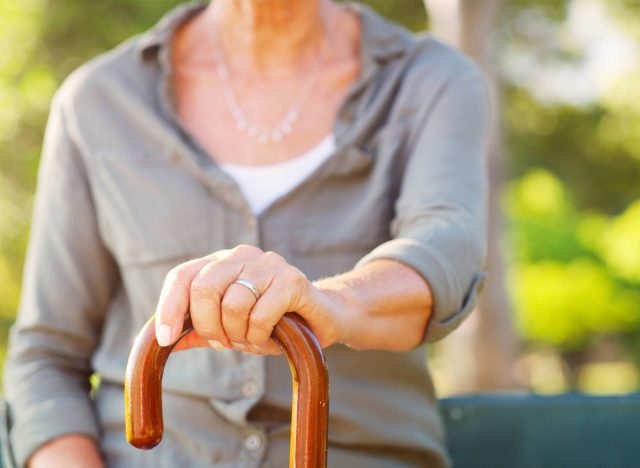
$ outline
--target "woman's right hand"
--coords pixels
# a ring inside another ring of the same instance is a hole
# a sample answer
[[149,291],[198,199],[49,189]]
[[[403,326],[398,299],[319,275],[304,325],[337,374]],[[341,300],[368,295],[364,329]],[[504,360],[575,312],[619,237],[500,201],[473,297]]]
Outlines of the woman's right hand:
[[[240,245],[232,249],[217,251],[205,257],[189,261],[177,266],[167,275],[156,311],[156,336],[160,346],[167,346],[177,341],[183,326],[185,315],[189,311],[194,330],[183,337],[173,350],[181,350],[198,347],[228,348],[256,354],[280,354],[280,348],[271,337],[275,326],[287,312],[296,312],[305,320],[321,346],[327,347],[339,341],[344,328],[345,316],[351,313],[351,308],[343,303],[339,294],[322,291],[314,286],[300,270],[290,264],[281,256],[273,252],[265,252],[256,246]],[[243,280],[254,286],[255,292],[247,286],[241,284],[237,280]]]
[[54,439],[41,447],[33,454],[28,463],[28,468],[55,468],[59,467],[72,468],[104,468],[105,466],[95,442],[90,438],[84,435],[76,434],[70,434]]

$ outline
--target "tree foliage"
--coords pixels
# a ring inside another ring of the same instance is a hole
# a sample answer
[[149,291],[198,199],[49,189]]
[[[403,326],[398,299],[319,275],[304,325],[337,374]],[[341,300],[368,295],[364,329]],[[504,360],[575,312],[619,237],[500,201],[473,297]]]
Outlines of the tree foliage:
[[[640,336],[640,83],[640,63],[623,73],[588,100],[580,103],[542,100],[536,97],[537,89],[506,77],[504,122],[507,136],[510,182],[504,196],[509,223],[511,266],[509,277],[519,328],[523,337],[531,343],[549,343],[566,350],[584,350],[604,336],[618,336],[628,343],[637,343]],[[578,48],[564,36],[570,10],[580,2],[588,7],[595,6],[611,17],[617,28],[640,47],[637,24],[640,19],[640,10],[620,0],[575,0],[571,2],[537,2],[523,0],[509,4],[510,21],[503,25],[503,47],[533,56],[540,66],[578,64],[586,59],[587,51]],[[538,70],[532,67],[527,72],[534,75]],[[534,28],[527,20],[539,22]]]
[[[503,199],[509,221],[508,238],[510,257],[509,280],[520,332],[529,343],[550,343],[563,349],[585,349],[601,336],[618,335],[630,343],[640,343],[640,130],[640,67],[623,75],[591,101],[580,104],[539,99],[536,88],[504,75],[504,125],[509,179]],[[52,95],[69,72],[93,56],[150,27],[168,10],[181,2],[177,0],[107,0],[99,3],[82,0],[0,0],[0,139],[0,349],[1,356],[8,326],[16,312],[43,131]],[[539,72],[536,66],[576,64],[584,60],[584,52],[567,40],[564,28],[577,1],[603,5],[617,27],[640,46],[640,7],[636,0],[512,0],[506,3],[497,35],[500,56],[533,57],[533,66],[526,68],[527,75]],[[367,0],[375,9],[417,31],[423,28],[427,20],[421,0]]]

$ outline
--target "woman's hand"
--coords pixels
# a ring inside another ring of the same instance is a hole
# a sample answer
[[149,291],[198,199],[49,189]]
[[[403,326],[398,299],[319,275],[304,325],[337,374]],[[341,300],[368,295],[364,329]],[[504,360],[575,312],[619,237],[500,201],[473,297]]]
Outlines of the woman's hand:
[[[161,346],[166,346],[176,341],[182,330],[185,313],[189,311],[194,328],[193,332],[183,338],[175,350],[180,350],[197,347],[231,348],[242,351],[259,354],[278,354],[280,350],[271,337],[274,327],[286,312],[297,312],[305,319],[324,348],[340,340],[344,327],[344,314],[349,311],[340,294],[330,291],[323,291],[313,286],[301,271],[287,263],[284,258],[274,252],[265,252],[254,246],[242,245],[230,250],[219,251],[208,256],[179,265],[167,275],[156,312],[156,336]],[[247,280],[255,285],[259,293],[257,298],[250,288],[235,281],[239,279]]]

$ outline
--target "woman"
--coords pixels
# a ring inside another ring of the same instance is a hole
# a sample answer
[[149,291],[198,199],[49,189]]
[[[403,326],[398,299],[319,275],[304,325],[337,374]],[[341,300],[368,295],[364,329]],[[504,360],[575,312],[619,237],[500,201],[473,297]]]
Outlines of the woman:
[[[12,334],[5,380],[13,417],[12,442],[18,463],[33,466],[287,466],[290,382],[287,365],[268,336],[286,311],[299,311],[324,346],[331,375],[330,467],[447,466],[442,433],[422,343],[443,338],[470,312],[483,277],[485,164],[484,157],[488,120],[486,92],[479,71],[466,59],[428,36],[417,38],[360,6],[339,6],[327,0],[219,0],[209,5],[186,4],[169,13],[155,28],[78,69],[54,98],[45,144],[19,318]],[[157,312],[157,339],[162,346],[175,341],[188,307],[196,329],[181,347],[215,347],[174,354],[164,375],[165,441],[147,453],[128,447],[124,439],[122,381],[132,339],[153,311]],[[88,378],[95,371],[102,381],[93,399],[88,394]]]

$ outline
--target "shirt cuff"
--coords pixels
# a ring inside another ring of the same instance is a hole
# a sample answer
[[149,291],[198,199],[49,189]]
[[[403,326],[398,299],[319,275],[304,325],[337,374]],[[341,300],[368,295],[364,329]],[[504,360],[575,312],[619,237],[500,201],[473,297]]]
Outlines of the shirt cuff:
[[15,421],[10,430],[10,437],[13,454],[17,467],[25,466],[28,460],[39,447],[58,437],[70,434],[83,434],[98,441],[98,431],[95,416],[89,404],[84,400],[76,400],[66,399],[64,400],[47,400],[30,408],[28,414],[21,414],[20,421]]
[[409,266],[421,274],[430,287],[433,301],[433,310],[422,341],[433,342],[440,340],[457,328],[471,312],[484,283],[486,276],[484,272],[475,272],[462,298],[454,285],[461,280],[455,277],[455,271],[448,260],[438,252],[412,239],[398,238],[385,242],[357,262],[356,267],[377,259],[389,259],[398,261]]

